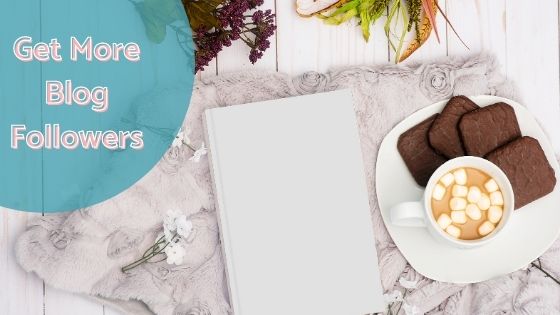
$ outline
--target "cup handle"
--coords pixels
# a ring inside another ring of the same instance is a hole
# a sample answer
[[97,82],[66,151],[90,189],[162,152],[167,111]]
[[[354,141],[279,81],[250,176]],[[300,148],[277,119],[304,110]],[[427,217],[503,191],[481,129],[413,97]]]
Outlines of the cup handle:
[[415,202],[406,202],[398,204],[390,209],[390,213],[391,221],[394,225],[406,227],[426,227],[425,217],[425,213],[424,208],[422,202],[417,201]]

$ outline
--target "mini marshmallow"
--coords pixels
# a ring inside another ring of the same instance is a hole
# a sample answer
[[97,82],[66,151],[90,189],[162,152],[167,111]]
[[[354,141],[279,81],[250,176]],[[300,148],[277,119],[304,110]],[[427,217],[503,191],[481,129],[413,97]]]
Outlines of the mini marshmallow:
[[450,206],[451,210],[455,211],[464,210],[466,209],[467,203],[466,199],[457,197],[453,197],[455,198],[451,198],[449,206]]
[[467,182],[467,174],[465,170],[466,169],[461,168],[453,172],[454,178],[456,183],[460,185],[465,185]]
[[451,173],[447,173],[440,179],[441,183],[446,187],[450,186],[454,181],[455,180],[453,174]]
[[500,205],[500,206],[504,204],[503,196],[501,192],[499,191],[495,191],[490,194],[490,200],[492,205]]
[[469,189],[467,196],[467,200],[471,203],[477,203],[480,199],[482,195],[481,190],[476,186],[471,186]]
[[491,193],[498,190],[499,188],[498,184],[496,182],[494,179],[489,179],[484,185],[484,186],[489,193]]
[[448,234],[452,236],[452,237],[459,238],[461,234],[461,230],[457,227],[453,225],[449,225],[445,230]]
[[491,206],[488,210],[487,217],[490,222],[495,224],[499,222],[502,217],[503,213],[503,212],[502,208],[498,206]]
[[465,211],[451,211],[451,218],[454,223],[463,224],[465,224],[467,221],[467,217],[465,213]]
[[465,211],[467,216],[473,220],[479,220],[482,216],[481,210],[480,210],[476,204],[474,204],[470,203],[472,204],[468,204]]
[[491,222],[487,221],[485,221],[480,225],[478,229],[478,233],[482,236],[488,235],[490,233],[495,229],[495,227]]
[[452,196],[455,197],[466,197],[468,193],[468,188],[465,186],[459,185],[455,184],[457,185],[453,185],[452,190]]
[[488,210],[491,205],[490,199],[488,195],[484,193],[483,192],[480,199],[477,203],[477,207],[478,206],[480,210]]
[[434,199],[438,201],[442,200],[446,192],[446,191],[445,187],[440,184],[436,184],[433,190],[432,197]]
[[441,214],[437,220],[437,224],[444,230],[452,223],[452,219],[450,218],[448,214],[444,213],[442,214]]

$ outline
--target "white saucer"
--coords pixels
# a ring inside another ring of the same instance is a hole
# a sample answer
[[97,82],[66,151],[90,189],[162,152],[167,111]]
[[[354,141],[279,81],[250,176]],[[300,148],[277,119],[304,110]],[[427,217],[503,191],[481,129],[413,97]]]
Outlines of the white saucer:
[[[438,281],[461,283],[471,283],[483,281],[515,271],[524,267],[544,253],[558,237],[560,230],[560,184],[557,184],[552,193],[515,211],[510,221],[499,236],[489,244],[473,249],[459,249],[451,247],[434,239],[426,228],[413,228],[399,227],[391,224],[389,211],[392,206],[402,202],[420,200],[424,189],[416,184],[405,165],[397,150],[397,142],[400,135],[411,127],[432,115],[440,112],[448,101],[442,101],[417,111],[397,125],[385,138],[380,147],[376,167],[376,187],[378,201],[385,224],[396,245],[414,269],[425,276]],[[511,105],[514,109],[523,135],[537,138],[557,176],[560,176],[560,169],[552,147],[544,132],[528,110],[514,101],[498,97],[485,95],[470,98],[480,106],[486,106],[501,101]]]

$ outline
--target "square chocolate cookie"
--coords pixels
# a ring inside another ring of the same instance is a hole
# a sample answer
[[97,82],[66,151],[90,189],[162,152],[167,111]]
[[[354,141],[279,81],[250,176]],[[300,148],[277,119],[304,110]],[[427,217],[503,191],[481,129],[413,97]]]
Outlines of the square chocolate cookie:
[[459,129],[465,150],[468,155],[483,157],[497,148],[521,137],[521,133],[515,113],[514,109],[508,104],[500,102],[492,105],[477,109],[468,113],[464,114],[459,123]]
[[487,159],[501,168],[511,182],[515,197],[515,208],[517,209],[522,207],[529,203],[546,195],[553,191],[556,183],[556,179],[554,170],[550,165],[539,143],[536,139],[525,136],[499,148],[487,155]]
[[430,129],[429,134],[429,140],[432,147],[438,152],[444,155],[448,158],[453,158],[466,155],[465,153],[459,131],[458,125],[461,118],[464,114],[479,108],[480,107],[465,96],[455,96],[450,99],[440,114],[435,120]]
[[398,150],[408,169],[417,183],[421,186],[425,186],[433,173],[439,166],[446,162],[446,158],[440,155],[430,146],[428,138],[428,132],[433,122],[437,116],[436,114],[423,121],[406,131],[399,137],[397,145]]

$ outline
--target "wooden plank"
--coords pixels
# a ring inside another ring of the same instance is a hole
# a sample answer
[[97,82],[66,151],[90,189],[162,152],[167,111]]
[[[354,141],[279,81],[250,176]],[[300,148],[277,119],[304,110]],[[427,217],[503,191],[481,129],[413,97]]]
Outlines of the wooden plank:
[[[249,59],[250,48],[240,40],[234,41],[230,47],[226,47],[219,53],[217,61],[217,68],[219,73],[223,73],[247,70],[254,70],[261,71],[265,70],[272,71],[276,71],[276,34],[270,38],[271,46],[264,53],[263,57],[254,64],[251,63]],[[258,8],[261,10],[266,10],[270,9],[275,14],[275,0],[265,0],[263,5]]]
[[[13,42],[20,36],[26,35],[32,37],[34,41],[39,40],[41,35],[40,20],[40,3],[32,0],[22,0],[10,4],[10,10],[0,10],[0,18],[4,21],[11,21],[10,27],[3,30],[3,39],[0,43],[0,70],[10,74],[10,79],[0,87],[0,121],[2,128],[9,128],[9,124],[24,124],[35,127],[40,126],[41,118],[41,113],[31,109],[14,117],[13,115],[7,115],[6,107],[20,104],[13,103],[15,99],[19,99],[21,103],[32,104],[41,104],[41,90],[36,88],[41,82],[41,67],[39,63],[26,63],[17,61],[11,50]],[[43,313],[43,282],[34,275],[26,273],[18,264],[15,257],[14,248],[18,236],[25,230],[28,220],[41,215],[21,212],[0,207],[0,314],[35,315]],[[0,186],[3,193],[18,198],[12,206],[22,209],[26,208],[42,194],[41,178],[36,175],[42,173],[41,154],[20,150],[1,157],[3,165],[14,165],[16,160],[27,159],[29,167],[19,170],[21,179],[16,182],[4,178]],[[9,147],[9,139],[3,131],[3,136],[0,140],[0,145]],[[23,198],[21,191],[27,192]]]
[[496,0],[492,1],[478,0],[455,0],[446,2],[446,9],[448,17],[463,40],[469,46],[469,50],[461,43],[459,39],[452,31],[450,27],[447,27],[447,40],[448,52],[449,56],[479,53],[485,51],[495,55],[499,62],[503,73],[505,73],[506,55],[506,38],[505,19],[506,0]]
[[507,1],[506,8],[507,52],[507,76],[516,83],[524,103],[536,117],[550,137],[556,152],[560,152],[560,91],[559,66],[558,1],[539,1],[538,5],[532,1]]
[[11,210],[4,208],[0,208],[0,293],[0,314],[15,315],[34,315],[43,314],[43,282],[33,274],[27,273],[19,266],[15,258],[14,248],[17,237],[26,229],[27,221],[42,214],[32,214]]
[[360,28],[356,25],[356,21],[337,26],[326,25],[319,18],[303,18],[296,14],[294,1],[277,1],[278,29],[278,70],[293,75],[308,71],[314,71],[325,72],[334,67],[379,63],[386,63],[388,59],[387,41],[380,24],[372,28],[372,35],[368,44],[364,41]]
[[103,309],[103,315],[123,315],[120,312],[114,309],[109,306],[104,306]]
[[57,289],[47,286],[46,285],[45,296],[45,311],[44,315],[74,315],[78,314],[83,315],[104,315],[104,309],[103,305],[78,295]]

